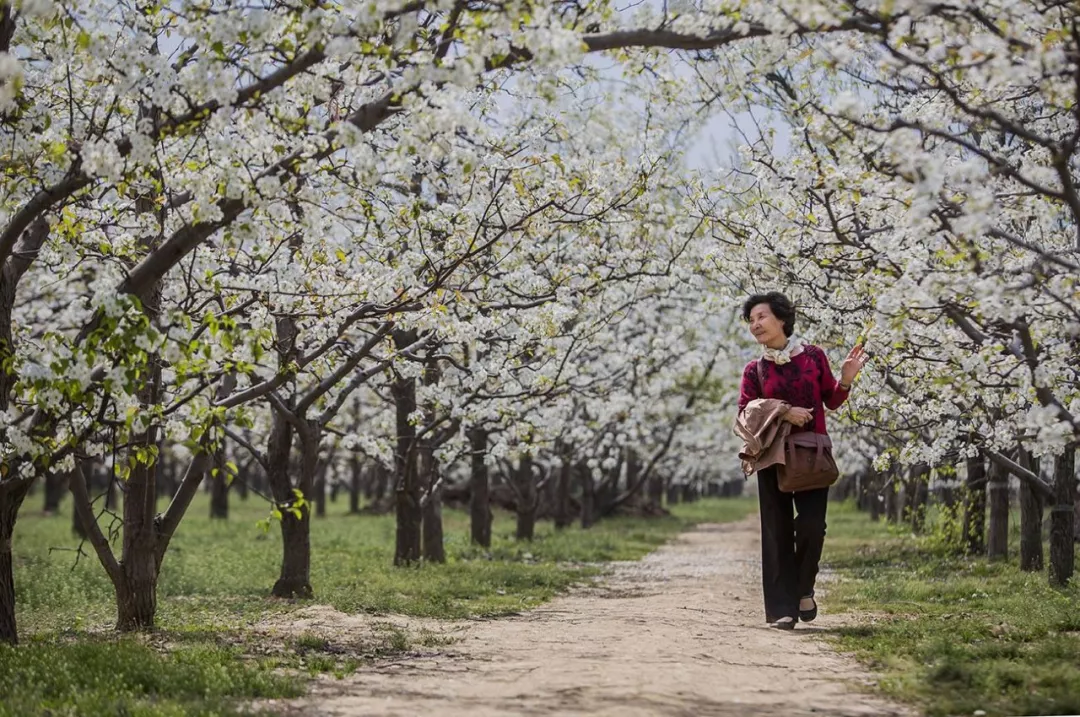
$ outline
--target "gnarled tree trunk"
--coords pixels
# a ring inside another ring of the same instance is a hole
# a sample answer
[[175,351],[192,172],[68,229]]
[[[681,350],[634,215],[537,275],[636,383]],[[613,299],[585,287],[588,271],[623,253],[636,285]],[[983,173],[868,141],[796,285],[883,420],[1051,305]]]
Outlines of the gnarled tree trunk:
[[628,493],[626,497],[627,502],[636,503],[640,501],[640,493],[635,493],[635,491],[643,491],[645,486],[644,482],[640,482],[641,471],[643,467],[638,453],[633,447],[626,447],[625,451],[626,473],[626,484]]
[[[12,316],[18,284],[49,234],[49,225],[44,216],[40,216],[21,236],[11,255],[0,266],[0,413],[8,409],[12,389],[17,379],[16,375],[7,368],[15,353],[12,326]],[[20,476],[18,461],[8,465],[6,475],[0,476],[0,642],[17,644],[12,547],[12,537],[18,513],[32,485],[33,478]],[[9,19],[11,12],[10,4],[6,3],[3,11],[5,20]]]
[[[211,488],[210,519],[227,519],[229,511],[229,495],[232,479],[227,469],[227,465],[224,438],[214,454],[209,475]],[[236,377],[234,372],[229,372],[223,379],[220,390],[222,396],[226,396],[234,390],[236,383]]]
[[532,541],[534,536],[538,499],[536,481],[533,475],[533,460],[531,455],[525,453],[520,459],[518,469],[514,478],[518,491],[516,539]]
[[380,462],[373,465],[373,477],[372,481],[373,485],[373,499],[376,504],[381,504],[386,497],[390,476],[390,471]]
[[[158,536],[155,524],[156,510],[156,484],[155,467],[139,463],[132,471],[125,485],[123,545],[119,579],[114,580],[118,612],[117,627],[119,631],[133,631],[153,628],[156,615],[156,586],[159,568],[157,557]],[[147,436],[135,445],[152,445],[154,441]]]
[[1062,455],[1057,457],[1055,465],[1054,488],[1054,504],[1051,510],[1050,521],[1050,550],[1049,579],[1052,585],[1064,587],[1072,577],[1075,565],[1074,520],[1075,478],[1075,444],[1070,444]]
[[[424,493],[422,505],[422,548],[424,560],[436,563],[446,563],[446,557],[444,543],[441,504],[442,489],[438,476],[438,468],[435,457],[435,446],[430,427],[425,436],[419,440],[418,455],[421,489]],[[425,386],[437,385],[441,375],[437,360],[429,357],[426,362],[423,377]],[[433,426],[437,419],[434,404],[427,404],[424,411],[424,421],[427,426]]]
[[282,598],[310,598],[314,594],[310,582],[310,508],[306,506],[300,508],[300,518],[290,510],[283,511],[281,521],[281,533],[283,541],[283,550],[280,574],[272,590],[272,596]]
[[864,489],[865,500],[869,511],[871,520],[875,522],[880,521],[884,501],[880,497],[880,485],[883,483],[881,474],[871,469],[866,476],[867,480]]
[[983,553],[986,545],[985,537],[986,503],[986,467],[982,455],[974,458],[967,459],[966,464],[967,473],[964,502],[964,521],[962,533],[962,541],[968,554],[975,555]]
[[315,507],[315,515],[319,517],[325,517],[327,506],[327,491],[328,471],[325,467],[317,472],[319,473],[313,483],[313,499]]
[[[1027,480],[1021,480],[1019,489],[1021,534],[1020,539],[1020,569],[1026,571],[1033,572],[1042,570],[1044,565],[1043,544],[1043,502],[1042,497]],[[1040,470],[1039,461],[1033,458],[1024,450],[1020,456],[1021,465],[1039,476]]]
[[989,513],[989,524],[987,536],[987,557],[992,560],[1003,560],[1008,558],[1008,533],[1009,509],[1008,473],[996,464],[991,464],[988,483]]
[[912,531],[917,534],[924,531],[929,492],[929,469],[925,464],[912,467],[910,485],[912,497],[910,511]]
[[558,469],[554,493],[554,525],[557,530],[565,529],[572,524],[572,518],[570,514],[570,496],[573,471],[572,454],[570,450],[563,450],[561,454],[561,463]]
[[43,515],[55,515],[59,508],[62,497],[66,489],[68,479],[66,475],[58,475],[54,471],[50,471],[45,477],[43,489],[44,496]]
[[[391,392],[395,404],[397,436],[395,456],[395,478],[396,538],[394,564],[399,566],[413,564],[420,560],[422,547],[421,530],[422,522],[421,489],[417,468],[416,429],[409,419],[417,407],[415,379],[397,375],[391,385]],[[415,331],[395,331],[393,335],[395,346],[400,350],[414,343],[417,337]]]
[[596,515],[596,505],[595,482],[594,478],[590,469],[585,461],[580,461],[577,467],[579,477],[582,487],[581,513],[580,515],[582,529],[590,528],[595,523]]
[[441,506],[441,488],[438,484],[437,471],[433,448],[428,440],[423,440],[419,448],[419,467],[426,492],[422,509],[422,547],[424,560],[437,563],[446,563],[446,557],[444,545]]
[[282,559],[279,577],[272,589],[271,594],[276,597],[286,598],[311,596],[310,574],[309,507],[300,507],[300,517],[296,516],[289,508],[295,500],[289,475],[290,456],[293,442],[293,427],[279,409],[272,410],[272,420],[267,452],[268,480],[272,496],[281,511],[280,529],[282,538]]
[[210,518],[215,519],[227,519],[229,510],[228,494],[229,490],[228,478],[222,461],[215,460],[210,473]]
[[349,460],[350,472],[349,499],[349,514],[358,514],[360,511],[360,501],[362,481],[362,467],[358,456],[354,454]]
[[27,494],[32,482],[25,479],[8,479],[0,482],[0,643],[16,644],[18,640],[15,607],[15,594],[13,570],[12,537],[19,509]]
[[488,433],[483,427],[474,427],[468,433],[470,444],[470,533],[472,542],[489,549],[491,542],[492,515],[490,506],[489,475],[488,467],[485,461],[488,448]]
[[893,468],[883,476],[883,508],[886,521],[892,523],[897,522],[900,502],[899,490],[899,486],[895,478],[897,469]]
[[[159,570],[158,555],[158,534],[155,520],[157,513],[157,475],[161,461],[156,460],[151,464],[139,460],[133,467],[124,486],[122,557],[120,561],[120,571],[114,578],[118,612],[117,627],[119,631],[153,629],[156,615],[156,587]],[[148,409],[159,402],[161,391],[161,361],[155,354],[148,357],[148,370],[145,381],[139,392],[140,405]],[[128,450],[132,452],[141,449],[148,453],[158,446],[157,430],[154,425],[134,437]],[[160,311],[161,289],[159,282],[142,306],[152,324],[156,324]]]

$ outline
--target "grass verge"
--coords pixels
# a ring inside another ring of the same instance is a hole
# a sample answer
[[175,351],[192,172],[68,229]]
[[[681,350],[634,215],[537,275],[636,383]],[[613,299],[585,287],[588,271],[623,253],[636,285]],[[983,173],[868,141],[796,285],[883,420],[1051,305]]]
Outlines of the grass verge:
[[313,601],[282,601],[267,597],[279,570],[281,539],[275,525],[265,534],[255,524],[266,515],[265,505],[233,499],[229,520],[210,520],[205,496],[198,497],[163,561],[158,594],[158,631],[151,636],[117,637],[110,631],[115,618],[114,591],[94,556],[81,554],[70,530],[70,515],[44,516],[25,510],[14,537],[17,609],[24,645],[0,650],[0,694],[16,696],[0,705],[0,716],[30,714],[229,715],[243,700],[297,696],[302,690],[304,673],[346,673],[365,660],[438,643],[438,637],[409,635],[391,626],[343,646],[312,633],[277,639],[258,629],[268,619],[313,604],[328,604],[344,612],[448,618],[493,617],[530,609],[576,583],[603,572],[606,561],[638,559],[693,523],[735,521],[756,509],[750,500],[705,500],[675,507],[670,518],[610,518],[585,531],[575,527],[557,533],[550,524],[539,524],[533,543],[515,541],[513,515],[496,514],[490,551],[469,544],[467,514],[444,510],[447,564],[393,568],[394,517],[347,515],[343,504],[331,504],[327,516],[314,519],[311,536]]
[[848,505],[830,505],[829,531],[824,562],[842,578],[829,586],[828,609],[869,614],[855,626],[830,631],[839,648],[855,653],[881,675],[881,689],[892,697],[919,705],[929,715],[971,715],[980,709],[988,715],[1031,715],[1080,714],[1080,576],[1065,590],[1050,589],[1045,573],[1025,573],[1018,570],[1015,545],[1007,563],[952,555],[931,537],[918,538],[898,527],[874,522]]

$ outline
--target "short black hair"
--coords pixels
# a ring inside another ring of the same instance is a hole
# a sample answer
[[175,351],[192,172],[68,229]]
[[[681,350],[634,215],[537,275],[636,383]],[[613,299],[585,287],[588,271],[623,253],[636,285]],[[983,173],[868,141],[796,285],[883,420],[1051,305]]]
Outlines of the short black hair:
[[780,292],[773,291],[763,294],[755,294],[745,301],[742,312],[743,321],[749,322],[752,309],[761,304],[768,304],[773,315],[783,322],[783,329],[786,337],[791,337],[794,332],[796,313],[795,307],[791,300]]

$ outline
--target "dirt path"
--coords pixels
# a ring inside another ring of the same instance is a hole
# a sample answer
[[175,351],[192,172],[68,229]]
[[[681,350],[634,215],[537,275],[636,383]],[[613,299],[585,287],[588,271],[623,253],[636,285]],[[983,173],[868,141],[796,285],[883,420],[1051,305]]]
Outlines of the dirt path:
[[310,696],[291,706],[290,714],[351,716],[432,714],[441,716],[588,715],[901,715],[907,712],[861,692],[858,686],[870,679],[851,659],[835,653],[812,634],[842,623],[828,615],[826,594],[819,620],[792,633],[766,629],[761,617],[757,517],[732,524],[700,526],[638,562],[619,564],[614,575],[600,586],[566,595],[521,617],[445,626],[458,640],[438,653],[366,667],[343,681],[321,681]]

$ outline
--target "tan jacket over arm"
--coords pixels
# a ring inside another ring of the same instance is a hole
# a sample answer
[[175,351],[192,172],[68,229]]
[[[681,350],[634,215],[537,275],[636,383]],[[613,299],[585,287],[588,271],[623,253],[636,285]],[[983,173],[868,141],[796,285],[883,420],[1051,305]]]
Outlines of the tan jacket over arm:
[[791,424],[781,418],[791,408],[789,403],[776,399],[755,399],[747,404],[743,411],[737,417],[734,428],[735,435],[742,439],[743,445],[739,453],[745,475],[749,475],[766,467],[784,464],[784,442],[791,429]]

